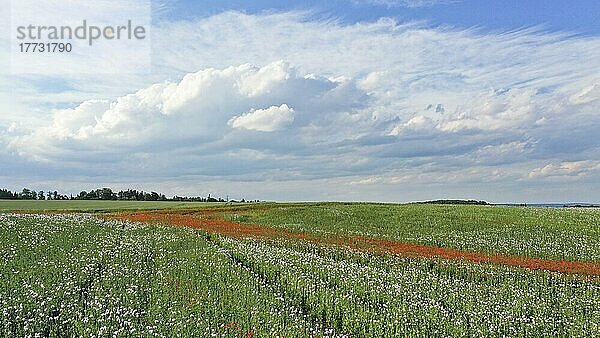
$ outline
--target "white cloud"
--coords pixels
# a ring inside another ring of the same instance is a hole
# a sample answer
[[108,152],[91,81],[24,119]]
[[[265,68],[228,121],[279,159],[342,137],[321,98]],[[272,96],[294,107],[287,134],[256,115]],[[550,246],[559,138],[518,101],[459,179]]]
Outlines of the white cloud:
[[302,75],[284,62],[278,61],[259,68],[248,64],[222,69],[211,68],[185,75],[179,83],[167,82],[155,84],[131,94],[120,97],[112,101],[97,100],[87,101],[72,109],[57,110],[54,114],[52,123],[27,135],[16,138],[10,147],[23,156],[39,159],[58,159],[77,145],[75,149],[114,149],[114,153],[129,148],[151,148],[157,144],[181,140],[190,140],[199,144],[224,138],[228,131],[228,123],[232,128],[260,131],[275,131],[288,127],[294,120],[296,108],[292,108],[283,102],[295,103],[299,112],[309,117],[327,106],[348,106],[347,102],[355,100],[352,95],[357,94],[346,90],[347,83],[328,80],[323,77]]
[[580,91],[572,95],[569,99],[571,103],[576,104],[584,104],[599,100],[600,100],[600,81],[584,88]]
[[430,118],[426,116],[422,115],[418,115],[405,122],[397,125],[390,131],[389,135],[399,136],[407,132],[412,133],[416,133],[425,131],[426,132],[430,131],[435,125],[434,121]]
[[92,100],[84,102],[78,106],[72,109],[57,110],[54,114],[54,124],[52,128],[47,130],[46,137],[69,138],[67,137],[82,138],[87,137],[85,127],[93,125],[98,122],[98,117],[100,117],[109,110],[111,104],[107,101],[101,100]]
[[482,93],[475,98],[455,107],[454,111],[447,111],[441,104],[437,104],[434,110],[432,104],[428,105],[423,113],[415,116],[406,122],[396,125],[389,134],[393,135],[400,135],[407,132],[417,132],[427,130],[438,130],[442,132],[457,133],[467,130],[494,131],[526,126],[531,126],[539,119],[543,118],[548,113],[535,103],[536,96],[534,89],[513,89],[504,91],[490,91]]
[[239,116],[235,116],[228,121],[228,123],[231,127],[257,131],[270,132],[284,129],[290,125],[294,120],[294,110],[286,104],[283,104],[279,106],[274,106],[264,109],[251,110],[251,111]]
[[436,5],[445,4],[449,4],[454,3],[459,1],[457,0],[352,0],[356,4],[362,4],[377,5],[391,7],[405,7],[409,8],[428,7]]
[[535,142],[519,141],[513,141],[513,142],[491,145],[487,145],[480,148],[470,155],[477,163],[486,164],[501,164],[512,163],[524,160],[533,150],[535,146]]
[[375,176],[371,177],[368,177],[364,178],[354,181],[349,182],[348,184],[351,185],[371,185],[380,183],[384,180],[380,177],[376,177]]
[[558,163],[551,163],[539,168],[537,168],[530,172],[529,178],[560,177],[582,177],[587,176],[595,172],[600,172],[600,161],[586,160],[581,161],[566,161]]
[[524,90],[510,90],[499,95],[494,92],[487,93],[470,102],[466,102],[464,106],[460,107],[444,121],[439,124],[438,128],[443,131],[452,132],[458,132],[465,129],[494,130],[511,128],[526,124],[531,125],[537,114],[543,114],[543,112],[535,109],[534,102],[535,91],[529,88]]

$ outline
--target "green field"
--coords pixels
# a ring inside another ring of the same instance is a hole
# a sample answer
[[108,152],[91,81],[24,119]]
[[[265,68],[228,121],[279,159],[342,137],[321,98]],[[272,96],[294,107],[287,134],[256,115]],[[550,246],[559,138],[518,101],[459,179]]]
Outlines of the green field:
[[228,213],[231,220],[261,224],[293,230],[329,236],[346,235],[358,235],[418,243],[464,250],[508,253],[535,257],[593,261],[600,262],[600,208],[547,208],[450,205],[408,204],[399,205],[387,204],[373,204],[315,203],[313,204],[294,204],[274,205],[256,210],[253,206],[241,207],[241,212]]
[[187,202],[141,201],[113,201],[91,200],[45,200],[41,201],[35,200],[0,200],[0,212],[29,211],[83,211],[87,212],[98,211],[141,210],[173,209],[190,208],[201,208],[213,206],[224,205],[225,203]]
[[[106,213],[38,214],[0,213],[0,336],[51,336],[212,337],[349,337],[446,336],[539,337],[543,336],[600,337],[600,280],[598,275],[576,275],[493,264],[477,264],[466,261],[429,258],[415,258],[363,251],[340,245],[327,245],[299,237],[279,238],[280,233],[304,235],[325,239],[360,236],[473,251],[507,253],[532,257],[600,262],[600,212],[596,209],[555,209],[510,207],[320,203],[304,204],[262,204],[230,206],[201,204],[208,210],[177,209],[169,212],[212,224],[270,227],[272,238],[224,235],[226,227],[211,231],[158,223],[143,223],[105,218]],[[82,202],[82,210],[124,210],[117,201],[99,209],[97,202]],[[143,209],[158,209],[155,205],[143,204]]]

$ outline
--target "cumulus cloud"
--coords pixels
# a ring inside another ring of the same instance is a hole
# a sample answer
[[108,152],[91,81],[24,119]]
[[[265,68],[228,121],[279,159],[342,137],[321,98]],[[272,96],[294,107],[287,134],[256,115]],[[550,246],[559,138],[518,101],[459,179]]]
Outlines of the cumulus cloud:
[[431,130],[435,126],[435,122],[430,118],[426,116],[422,115],[416,115],[408,120],[407,122],[401,123],[397,125],[390,131],[389,135],[399,136],[405,133],[410,133],[427,132]]
[[[37,158],[59,158],[70,150],[97,149],[112,149],[116,152],[129,148],[151,148],[159,144],[187,140],[200,144],[224,138],[229,126],[235,129],[241,129],[268,132],[284,129],[294,121],[296,110],[309,118],[329,106],[346,106],[356,98],[351,97],[361,93],[346,90],[347,80],[333,80],[313,75],[303,75],[286,63],[278,61],[261,67],[246,64],[220,69],[211,68],[185,75],[180,82],[166,82],[153,85],[111,101],[101,100],[86,101],[74,108],[55,111],[51,124],[12,141],[11,147],[22,155]],[[292,108],[281,101],[295,104]]]
[[228,121],[228,123],[231,127],[258,131],[269,132],[283,129],[290,125],[294,120],[294,110],[286,104],[283,104],[279,106],[272,106],[268,108],[254,110],[239,116],[235,116]]
[[485,131],[508,130],[512,128],[524,127],[531,128],[538,120],[543,118],[548,112],[536,105],[536,95],[533,89],[508,89],[504,91],[490,91],[482,93],[475,98],[456,106],[454,111],[448,111],[440,104],[436,104],[435,110],[431,104],[426,107],[425,111],[412,117],[408,121],[397,124],[389,134],[398,135],[409,132],[417,132],[425,130],[434,130],[451,133],[473,130]]

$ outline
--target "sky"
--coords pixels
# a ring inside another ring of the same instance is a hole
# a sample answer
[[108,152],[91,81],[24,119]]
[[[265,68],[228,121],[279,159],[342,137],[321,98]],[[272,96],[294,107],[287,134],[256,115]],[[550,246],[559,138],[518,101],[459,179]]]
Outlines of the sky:
[[[99,53],[90,72],[75,72],[59,67],[49,74],[23,74],[0,70],[0,186],[11,189],[59,190],[66,194],[101,187],[154,190],[171,195],[213,195],[239,198],[284,201],[328,200],[402,202],[445,198],[476,199],[502,203],[600,202],[600,35],[600,1],[337,0],[333,1],[187,1],[167,0],[151,2],[151,67],[145,73],[107,72],[121,54]],[[0,22],[0,63],[11,64],[11,13],[4,10]],[[111,5],[94,9],[111,15]],[[3,9],[12,6],[10,0],[0,0]]]

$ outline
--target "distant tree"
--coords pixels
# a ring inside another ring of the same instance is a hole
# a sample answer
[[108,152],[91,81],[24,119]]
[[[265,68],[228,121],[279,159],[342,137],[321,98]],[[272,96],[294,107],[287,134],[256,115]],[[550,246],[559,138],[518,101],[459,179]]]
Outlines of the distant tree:
[[470,200],[431,200],[433,201],[416,202],[419,204],[447,204],[466,205],[488,205],[488,203],[484,201]]
[[29,200],[34,199],[34,195],[33,195],[32,191],[26,188],[23,188],[22,192],[19,194],[19,198],[25,200]]
[[116,197],[110,188],[104,188],[98,191],[98,198],[104,200],[111,200]]
[[0,199],[16,199],[18,198],[18,194],[6,189],[1,189],[0,192]]
[[[230,200],[228,195],[225,199],[212,197],[210,193],[207,197],[199,197],[175,196],[169,199],[166,195],[155,191],[149,193],[142,191],[129,189],[124,191],[122,190],[115,194],[110,188],[93,189],[88,192],[82,190],[77,196],[69,195],[61,195],[57,190],[44,192],[43,190],[37,191],[25,188],[20,192],[13,192],[7,189],[0,189],[0,199],[47,200],[112,200],[127,200],[150,201],[176,201],[199,202],[226,202]],[[247,201],[243,199],[240,201],[244,202]]]

